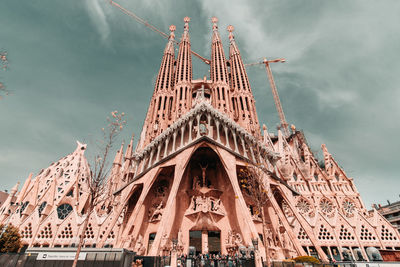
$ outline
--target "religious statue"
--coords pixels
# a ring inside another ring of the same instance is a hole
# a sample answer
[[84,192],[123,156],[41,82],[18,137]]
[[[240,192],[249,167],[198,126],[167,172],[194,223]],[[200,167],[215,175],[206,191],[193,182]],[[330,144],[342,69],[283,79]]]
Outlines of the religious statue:
[[145,251],[144,252],[145,248],[143,242],[143,236],[139,234],[139,236],[138,236],[134,250],[135,251],[136,251],[138,255],[143,255]]
[[211,205],[210,210],[213,211],[218,211],[220,207],[221,203],[221,200],[219,199],[215,200],[217,199],[210,198],[211,202]]
[[202,171],[202,187],[206,187],[207,186],[206,183],[206,170],[208,166],[208,163],[206,166],[202,166],[200,163],[199,165]]
[[198,176],[194,176],[193,183],[193,190],[195,190],[201,187],[201,182]]
[[153,212],[151,211],[153,210],[149,210],[150,222],[156,221],[161,219],[163,208],[163,204],[161,201],[158,206],[157,206]]

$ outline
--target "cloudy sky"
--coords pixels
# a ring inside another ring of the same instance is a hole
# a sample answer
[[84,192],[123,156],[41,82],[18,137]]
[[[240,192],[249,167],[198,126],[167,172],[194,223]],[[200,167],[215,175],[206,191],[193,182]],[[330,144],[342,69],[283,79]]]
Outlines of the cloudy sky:
[[[354,180],[367,206],[376,203],[399,200],[400,188],[399,160],[400,104],[400,1],[319,1],[284,1],[280,0],[226,1],[203,0],[195,1],[175,0],[153,1],[119,0],[120,4],[151,22],[162,30],[167,31],[170,24],[177,25],[177,37],[183,32],[183,16],[191,16],[190,31],[193,50],[206,57],[210,57],[211,17],[217,15],[222,36],[228,46],[226,25],[235,25],[235,35],[245,62],[257,62],[264,58],[284,57],[288,62],[272,65],[274,74],[287,120],[305,132],[312,149],[320,155],[320,145],[324,142],[337,161]],[[0,5],[0,48],[8,51],[10,70],[0,72],[0,79],[13,94],[0,100],[0,190],[9,189],[18,181],[23,182],[30,172],[36,173],[75,149],[75,139],[89,144],[88,154],[93,153],[93,140],[99,137],[100,129],[106,124],[105,119],[112,110],[124,111],[127,115],[128,123],[117,144],[122,140],[128,141],[132,133],[139,134],[153,89],[153,84],[159,67],[165,40],[110,5],[107,0],[55,1],[43,0],[39,1],[3,1]],[[264,69],[258,66],[247,68],[256,102],[259,119],[275,132],[278,118]],[[208,66],[194,58],[194,79],[208,75]]]

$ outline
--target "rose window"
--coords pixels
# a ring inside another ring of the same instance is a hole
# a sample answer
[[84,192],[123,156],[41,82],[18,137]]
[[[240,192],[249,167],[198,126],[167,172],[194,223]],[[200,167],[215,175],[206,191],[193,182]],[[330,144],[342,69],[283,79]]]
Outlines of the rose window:
[[64,219],[71,213],[72,209],[73,209],[71,205],[67,204],[64,204],[60,205],[57,209],[57,214],[59,219]]
[[319,206],[320,206],[320,210],[325,214],[331,214],[333,211],[333,205],[331,201],[327,199],[322,199]]
[[346,216],[348,217],[352,216],[356,208],[355,203],[350,200],[346,199],[343,203],[343,210]]
[[307,214],[310,211],[311,207],[309,202],[303,198],[302,198],[297,202],[296,206],[299,211],[303,214]]

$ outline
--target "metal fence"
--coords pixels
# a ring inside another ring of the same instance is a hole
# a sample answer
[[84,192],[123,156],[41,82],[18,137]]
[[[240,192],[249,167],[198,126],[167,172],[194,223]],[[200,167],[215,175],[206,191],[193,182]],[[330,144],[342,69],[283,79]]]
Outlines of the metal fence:
[[169,266],[170,264],[170,257],[168,256],[135,256],[133,261],[135,262],[137,260],[141,260],[143,267],[160,267]]
[[286,262],[272,262],[272,267],[400,267],[400,262],[340,262],[325,264],[302,263]]
[[[305,263],[285,262],[279,262],[273,261],[272,263],[272,267],[337,267],[333,264],[323,264]],[[265,263],[264,266],[267,266]],[[340,266],[342,267],[342,265]]]
[[204,259],[198,258],[189,258],[185,259],[179,258],[178,261],[179,262],[178,266],[193,267],[203,266],[204,267],[228,267],[232,266],[239,267],[255,267],[255,264],[254,259],[243,259],[239,258],[229,259],[212,259],[202,258]]
[[[2,253],[0,256],[0,266],[3,267],[68,267],[72,266],[73,260],[37,260],[37,254],[20,254]],[[108,253],[88,253],[86,259],[78,262],[77,266],[80,267],[131,267],[133,256],[129,254],[125,255],[121,255],[114,252]]]

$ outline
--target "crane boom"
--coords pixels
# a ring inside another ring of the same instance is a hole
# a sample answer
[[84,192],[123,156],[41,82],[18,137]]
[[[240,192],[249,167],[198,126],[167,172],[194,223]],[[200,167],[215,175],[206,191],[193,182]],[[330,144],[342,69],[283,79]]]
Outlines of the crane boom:
[[[155,32],[159,34],[163,37],[168,39],[169,37],[169,35],[160,30],[156,27],[145,20],[141,18],[132,12],[123,7],[114,1],[112,0],[110,0],[110,4],[116,7],[122,11],[125,14],[133,18],[138,22],[147,27]],[[191,50],[191,53],[207,64],[209,65],[211,61],[203,57],[197,53]],[[176,44],[180,44],[176,41],[175,42]]]
[[274,100],[276,107],[280,120],[281,125],[283,132],[286,136],[290,135],[288,127],[288,122],[287,124],[286,120],[280,100],[279,96],[273,77],[271,69],[269,63],[284,62],[287,60],[280,58],[272,60],[268,60],[264,58],[264,60],[260,62],[252,63],[245,64],[245,66],[252,66],[257,65],[264,64],[266,69],[267,75],[271,88]]

